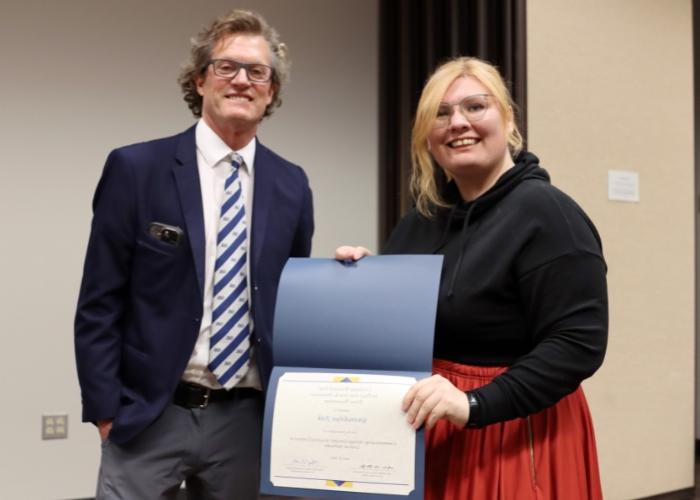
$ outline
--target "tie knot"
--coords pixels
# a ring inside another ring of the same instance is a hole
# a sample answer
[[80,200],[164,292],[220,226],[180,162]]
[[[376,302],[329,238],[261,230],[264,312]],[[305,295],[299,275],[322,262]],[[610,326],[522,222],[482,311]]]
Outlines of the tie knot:
[[233,167],[234,170],[237,170],[242,165],[243,161],[242,157],[237,153],[233,152],[231,156],[232,160],[231,163]]

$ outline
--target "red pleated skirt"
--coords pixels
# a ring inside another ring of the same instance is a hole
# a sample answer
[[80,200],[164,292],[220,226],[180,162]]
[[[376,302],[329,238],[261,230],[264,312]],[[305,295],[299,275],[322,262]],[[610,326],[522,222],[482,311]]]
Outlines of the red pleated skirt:
[[[595,440],[591,417],[583,391],[580,387],[553,406],[529,417],[489,425],[479,429],[462,429],[442,419],[434,428],[426,432],[426,463],[425,500],[553,500],[602,499]],[[461,390],[472,390],[484,385],[507,369],[496,367],[477,367],[441,360],[434,360],[433,371],[445,377]]]

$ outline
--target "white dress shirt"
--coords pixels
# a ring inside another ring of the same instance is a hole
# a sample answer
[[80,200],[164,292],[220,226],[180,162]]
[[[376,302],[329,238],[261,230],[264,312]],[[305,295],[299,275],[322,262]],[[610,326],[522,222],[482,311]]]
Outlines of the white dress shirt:
[[[195,134],[198,170],[201,190],[204,222],[205,244],[205,266],[203,312],[200,330],[193,352],[182,377],[184,381],[194,383],[214,389],[223,388],[208,368],[213,298],[213,279],[216,256],[218,225],[223,197],[225,180],[231,174],[231,156],[233,151],[201,118],[196,126]],[[255,138],[237,152],[245,161],[239,170],[239,177],[244,198],[248,245],[250,250],[253,197],[254,173],[254,162],[256,147]],[[255,353],[251,343],[251,358],[248,372],[236,386],[262,388],[255,360]],[[250,251],[247,251],[246,265],[248,273],[248,297],[249,309],[252,305],[250,293]],[[251,333],[253,328],[251,313]]]

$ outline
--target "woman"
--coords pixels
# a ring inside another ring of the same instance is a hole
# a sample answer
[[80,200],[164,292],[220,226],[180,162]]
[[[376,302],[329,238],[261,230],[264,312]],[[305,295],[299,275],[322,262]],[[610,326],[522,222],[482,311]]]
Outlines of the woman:
[[[606,269],[598,233],[589,218],[573,200],[550,184],[548,175],[533,154],[522,151],[522,140],[515,123],[512,100],[497,69],[475,58],[459,58],[442,65],[427,82],[418,105],[412,136],[412,188],[416,205],[397,225],[386,246],[385,253],[435,253],[444,255],[435,334],[433,376],[411,387],[402,404],[408,420],[416,429],[425,423],[427,431],[426,499],[602,499],[593,430],[587,404],[579,383],[594,373],[603,361],[607,339],[607,312]],[[362,247],[341,247],[336,252],[337,259],[359,258],[370,253]]]

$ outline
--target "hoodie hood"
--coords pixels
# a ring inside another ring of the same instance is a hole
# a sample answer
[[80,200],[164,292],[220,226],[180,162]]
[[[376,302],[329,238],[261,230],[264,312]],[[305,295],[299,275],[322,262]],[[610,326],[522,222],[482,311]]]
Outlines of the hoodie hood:
[[455,183],[451,182],[447,184],[442,194],[444,199],[453,206],[442,210],[437,216],[452,218],[454,222],[463,222],[465,217],[469,214],[472,221],[490,209],[522,182],[535,179],[550,183],[550,177],[546,170],[540,167],[539,160],[534,154],[527,152],[521,152],[515,159],[515,165],[505,172],[490,189],[474,200],[467,202],[463,200]]
[[539,160],[533,153],[521,152],[515,159],[515,165],[506,171],[488,191],[471,202],[464,202],[454,182],[448,182],[441,191],[442,198],[451,206],[436,208],[433,217],[422,216],[415,208],[401,220],[384,246],[383,253],[404,253],[427,254],[439,253],[451,234],[453,238],[455,232],[461,231],[461,238],[468,237],[468,228],[496,206],[510,193],[523,183],[532,181],[549,183],[549,174],[539,166]]
[[490,210],[496,205],[516,187],[526,180],[537,180],[550,183],[550,176],[544,169],[539,166],[539,160],[534,154],[527,152],[521,152],[515,159],[515,165],[506,171],[490,189],[472,201],[467,202],[462,199],[455,182],[451,182],[447,185],[443,193],[444,200],[455,204],[450,208],[444,209],[437,215],[445,220],[443,227],[442,235],[433,251],[439,250],[445,243],[450,233],[460,228],[460,245],[461,249],[457,263],[450,278],[450,284],[448,298],[453,295],[454,285],[460,270],[463,257],[469,242],[470,235],[469,226],[477,221],[482,215]]

